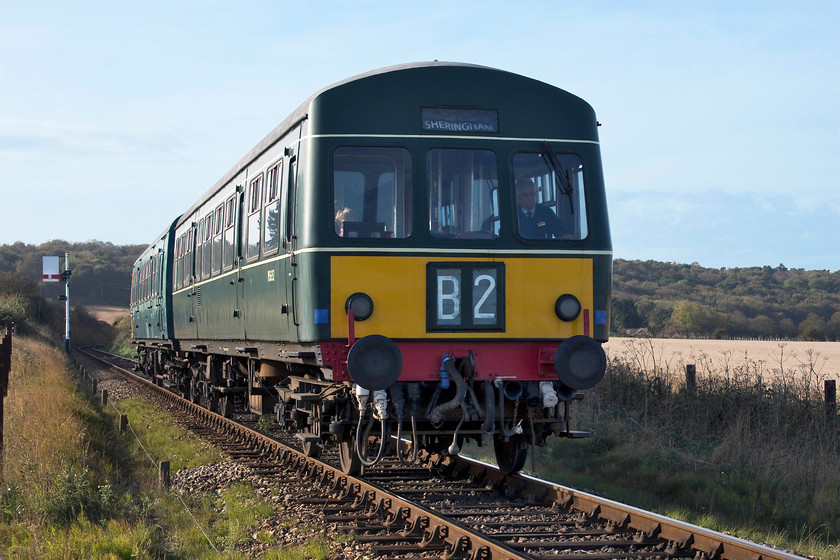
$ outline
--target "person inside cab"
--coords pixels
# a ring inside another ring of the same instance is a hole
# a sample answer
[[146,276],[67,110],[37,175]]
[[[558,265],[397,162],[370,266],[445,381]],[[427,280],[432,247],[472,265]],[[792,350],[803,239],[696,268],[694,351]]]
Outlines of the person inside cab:
[[537,187],[531,179],[524,178],[517,181],[515,185],[515,190],[517,209],[517,216],[519,232],[522,237],[528,239],[549,239],[562,237],[565,232],[561,222],[555,213],[549,208],[537,204]]

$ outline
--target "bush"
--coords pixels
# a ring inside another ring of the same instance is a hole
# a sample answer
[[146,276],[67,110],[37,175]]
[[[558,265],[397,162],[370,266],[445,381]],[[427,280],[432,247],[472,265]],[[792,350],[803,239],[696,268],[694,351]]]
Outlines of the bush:
[[4,326],[10,326],[14,323],[18,332],[22,333],[26,332],[30,319],[29,313],[27,311],[27,302],[24,297],[17,294],[11,295],[0,295],[0,332]]
[[128,357],[136,357],[136,348],[132,343],[131,315],[127,315],[115,321],[113,327],[115,332],[113,342],[110,351]]
[[114,500],[114,493],[111,485],[94,486],[91,472],[86,468],[82,469],[70,467],[64,470],[59,476],[56,489],[45,497],[43,509],[51,521],[60,525],[66,525],[77,520],[82,513],[91,521],[99,521],[111,517]]

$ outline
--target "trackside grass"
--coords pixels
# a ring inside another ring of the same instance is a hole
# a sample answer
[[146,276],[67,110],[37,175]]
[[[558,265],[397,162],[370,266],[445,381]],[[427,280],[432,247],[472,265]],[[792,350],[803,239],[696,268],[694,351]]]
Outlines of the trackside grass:
[[698,363],[696,392],[688,392],[680,370],[670,373],[660,368],[644,368],[644,359],[610,359],[605,380],[575,405],[574,428],[592,431],[591,440],[550,440],[550,445],[537,450],[537,476],[713,529],[828,560],[840,558],[840,417],[827,415],[823,401],[821,377],[806,363],[797,370],[776,371],[762,362],[750,362],[718,372]]
[[110,406],[104,409],[76,388],[64,353],[49,344],[18,336],[13,341],[12,373],[5,405],[5,459],[0,495],[0,558],[43,559],[122,559],[251,558],[237,548],[255,538],[270,546],[276,542],[278,548],[264,553],[261,558],[284,560],[301,558],[329,559],[329,542],[315,537],[305,546],[281,549],[276,533],[257,529],[259,522],[275,513],[279,506],[255,494],[250,483],[242,481],[217,492],[195,492],[181,496],[202,529],[198,527],[177,495],[157,488],[157,471],[146,452],[156,460],[169,459],[173,474],[180,468],[219,463],[222,455],[173,423],[168,416],[133,398],[114,403],[128,418],[144,447],[145,452],[132,434],[117,434],[117,414]]

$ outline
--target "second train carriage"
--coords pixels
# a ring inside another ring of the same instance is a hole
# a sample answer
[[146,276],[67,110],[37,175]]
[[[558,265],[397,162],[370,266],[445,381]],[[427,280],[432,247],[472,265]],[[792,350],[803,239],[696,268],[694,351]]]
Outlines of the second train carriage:
[[343,81],[314,94],[165,231],[135,263],[132,301],[133,331],[142,370],[226,415],[236,403],[257,414],[274,413],[280,426],[296,432],[311,455],[324,445],[339,444],[343,469],[352,473],[381,459],[391,435],[400,435],[400,459],[412,460],[420,447],[456,454],[463,438],[492,438],[500,468],[511,473],[522,468],[529,445],[541,445],[549,435],[574,436],[567,413],[575,392],[593,387],[605,373],[605,357],[600,345],[608,336],[612,256],[595,113],[585,101],[556,87],[515,74],[480,66],[433,62],[385,68]]

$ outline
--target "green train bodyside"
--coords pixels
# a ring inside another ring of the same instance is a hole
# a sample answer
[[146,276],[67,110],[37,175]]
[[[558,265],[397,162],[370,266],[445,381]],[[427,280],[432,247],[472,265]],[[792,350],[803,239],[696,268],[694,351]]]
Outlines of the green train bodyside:
[[173,233],[176,219],[163,234],[142,253],[133,266],[130,302],[130,308],[132,320],[132,337],[137,340],[148,340],[158,342],[171,340],[174,336],[171,291],[171,277]]

